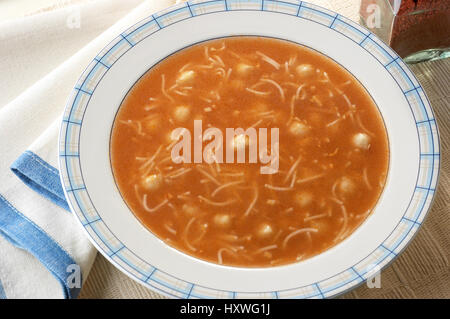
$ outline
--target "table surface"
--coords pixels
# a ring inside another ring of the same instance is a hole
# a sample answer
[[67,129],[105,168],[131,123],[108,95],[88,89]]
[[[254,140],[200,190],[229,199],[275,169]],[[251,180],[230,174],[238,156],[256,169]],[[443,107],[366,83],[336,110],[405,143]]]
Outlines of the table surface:
[[[448,84],[450,80],[450,59],[415,64],[411,68],[426,91],[436,115],[441,137],[441,167],[440,180],[433,206],[418,234],[404,252],[390,265],[381,272],[381,288],[374,288],[370,289],[364,284],[339,298],[450,298],[450,198],[449,194],[450,186],[450,89]],[[143,287],[119,271],[99,253],[87,281],[83,287],[80,298],[165,298],[160,295]]]

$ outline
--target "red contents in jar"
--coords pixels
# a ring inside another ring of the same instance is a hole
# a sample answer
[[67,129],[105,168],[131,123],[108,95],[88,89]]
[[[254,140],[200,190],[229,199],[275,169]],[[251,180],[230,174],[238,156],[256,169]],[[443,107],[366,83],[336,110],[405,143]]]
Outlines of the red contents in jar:
[[393,49],[397,51],[400,56],[404,57],[416,52],[432,48],[444,48],[450,46],[450,1],[446,0],[409,0],[402,1],[399,12],[394,22],[390,44]]
[[[445,48],[450,46],[450,0],[402,0],[400,6],[399,11],[394,17],[389,44],[401,57],[405,57],[413,53],[428,49]],[[388,0],[362,0],[361,7],[361,13],[364,17],[368,5],[377,4],[382,8],[381,13],[381,20],[391,19],[390,14],[382,9],[387,7]]]

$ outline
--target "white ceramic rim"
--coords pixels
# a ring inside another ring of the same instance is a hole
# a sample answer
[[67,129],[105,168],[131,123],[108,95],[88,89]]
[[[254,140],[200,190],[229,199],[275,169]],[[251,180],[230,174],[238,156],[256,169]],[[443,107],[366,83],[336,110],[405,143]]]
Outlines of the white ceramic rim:
[[[172,297],[188,298],[227,297],[272,297],[276,298],[311,297],[332,297],[356,286],[393,260],[412,238],[422,222],[431,204],[438,178],[440,160],[438,131],[432,110],[421,86],[401,59],[388,47],[367,30],[343,17],[325,9],[298,1],[239,0],[193,1],[174,6],[143,20],[120,35],[95,58],[80,78],[68,102],[62,123],[60,139],[60,166],[61,178],[69,205],[100,252],[119,268],[134,279],[152,289]],[[256,35],[280,38],[303,44],[327,55],[346,68],[363,84],[374,99],[384,119],[390,142],[390,166],[386,187],[372,215],[348,239],[324,253],[297,264],[271,268],[241,268],[221,266],[193,258],[167,246],[142,226],[126,206],[115,184],[109,162],[109,141],[112,122],[122,99],[137,79],[156,63],[176,51],[198,42],[231,35]]]

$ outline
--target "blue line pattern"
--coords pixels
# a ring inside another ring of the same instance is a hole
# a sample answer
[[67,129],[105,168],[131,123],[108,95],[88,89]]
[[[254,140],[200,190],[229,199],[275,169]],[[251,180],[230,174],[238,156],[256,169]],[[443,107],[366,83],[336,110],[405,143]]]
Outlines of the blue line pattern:
[[1,281],[1,277],[0,279],[0,299],[7,299],[7,297]]
[[[88,233],[106,255],[110,256],[116,266],[156,291],[175,298],[232,298],[262,296],[285,298],[327,298],[343,292],[367,279],[371,269],[384,267],[405,248],[410,239],[417,230],[429,209],[437,182],[440,161],[438,128],[431,107],[423,90],[411,72],[395,52],[368,31],[357,24],[335,13],[302,1],[290,0],[283,1],[269,0],[197,0],[175,6],[153,15],[128,29],[106,47],[87,68],[81,77],[66,108],[61,128],[60,162],[63,186],[74,211]],[[193,19],[197,16],[219,12],[236,11],[260,11],[262,10],[296,17],[321,25],[354,42],[373,56],[374,60],[381,64],[396,82],[403,93],[417,124],[417,134],[420,146],[419,170],[415,190],[404,216],[386,240],[369,255],[348,269],[331,277],[307,286],[273,292],[253,293],[226,291],[194,284],[172,276],[146,263],[120,242],[104,222],[93,205],[88,192],[84,185],[79,156],[79,137],[85,111],[88,106],[91,96],[107,71],[133,46],[160,30],[187,19]]]
[[26,250],[37,258],[53,275],[61,284],[65,298],[76,298],[80,291],[81,287],[71,288],[68,283],[70,273],[67,272],[68,266],[76,264],[74,260],[59,244],[32,221],[18,211],[0,194],[0,235],[17,247]]
[[25,151],[11,166],[12,172],[22,180],[26,185],[54,203],[68,211],[70,211],[68,204],[67,204],[61,184],[58,170],[50,165],[37,155],[30,151]]

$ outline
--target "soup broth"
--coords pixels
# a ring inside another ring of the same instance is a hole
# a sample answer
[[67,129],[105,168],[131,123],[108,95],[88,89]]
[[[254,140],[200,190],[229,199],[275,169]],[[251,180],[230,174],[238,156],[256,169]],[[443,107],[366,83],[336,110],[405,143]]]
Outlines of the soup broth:
[[[203,42],[177,52],[156,65],[137,81],[122,103],[113,126],[111,144],[111,162],[116,183],[125,201],[138,219],[155,235],[169,245],[192,256],[218,264],[248,267],[268,267],[297,262],[318,254],[334,246],[346,238],[370,215],[384,187],[388,166],[389,153],[387,136],[382,118],[374,102],[361,84],[345,69],[329,58],[309,48],[283,40],[258,37],[232,37]],[[235,148],[242,147],[247,150],[245,163],[222,163],[215,157],[213,163],[175,163],[170,154],[181,138],[172,134],[173,130],[181,127],[194,133],[194,120],[201,120],[203,129],[217,128],[224,132],[229,128],[277,128],[279,133],[279,168],[274,174],[261,174],[261,163],[249,163],[249,144],[255,142],[244,135],[236,135],[232,141]]]

